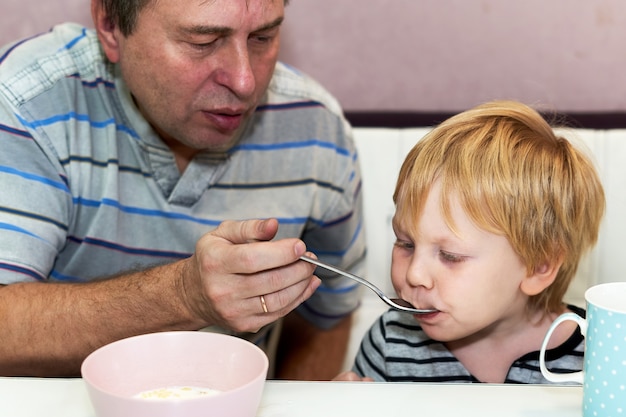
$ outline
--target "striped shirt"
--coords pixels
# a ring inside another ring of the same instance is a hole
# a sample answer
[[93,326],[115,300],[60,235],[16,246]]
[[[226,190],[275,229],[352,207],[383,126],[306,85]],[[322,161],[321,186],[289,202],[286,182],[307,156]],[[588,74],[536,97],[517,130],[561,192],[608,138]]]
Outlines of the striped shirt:
[[[278,218],[280,225],[277,238],[301,237],[312,252],[329,262],[358,271],[363,266],[364,246],[361,200],[361,175],[351,131],[336,100],[316,82],[279,62],[263,102],[258,107],[239,142],[225,154],[199,153],[181,175],[171,152],[137,110],[116,66],[106,61],[94,32],[73,24],[57,25],[50,33],[0,48],[0,279],[3,284],[25,281],[81,282],[187,258],[193,253],[197,239],[227,219]],[[310,300],[298,308],[303,315],[321,327],[329,326],[357,308],[359,296],[354,282],[318,272],[324,283]]]
[[[359,375],[372,377],[377,381],[400,382],[419,382],[472,383],[479,382],[447,348],[443,343],[430,339],[411,315],[405,313],[389,310],[375,322],[363,339],[352,370]],[[583,366],[584,338],[579,332],[574,332],[566,342],[559,346],[546,352],[546,367],[555,372],[568,372],[581,371]],[[524,355],[513,362],[504,383],[531,384],[551,384],[541,373],[539,365],[539,352],[535,351]],[[577,306],[567,306],[571,310],[584,318],[586,312]]]

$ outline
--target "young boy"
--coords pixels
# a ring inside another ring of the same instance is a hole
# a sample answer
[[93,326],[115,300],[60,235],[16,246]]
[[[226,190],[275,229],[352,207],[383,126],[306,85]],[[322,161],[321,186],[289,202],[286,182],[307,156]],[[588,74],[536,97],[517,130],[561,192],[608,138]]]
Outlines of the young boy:
[[[426,315],[413,315],[389,310],[374,324],[364,338],[352,372],[341,374],[336,380],[520,383],[549,383],[541,376],[538,351],[548,328],[557,315],[569,310],[584,314],[580,308],[563,304],[562,299],[573,277],[582,254],[595,244],[605,205],[603,188],[591,160],[564,138],[557,137],[547,122],[535,111],[519,102],[501,101],[482,105],[451,118],[437,127],[412,149],[402,166],[393,199],[396,205],[393,227],[397,239],[393,248],[391,273],[393,285],[399,295],[419,308],[435,308],[437,312]],[[573,323],[557,328],[547,355],[548,367],[554,370],[582,370],[584,340]]]

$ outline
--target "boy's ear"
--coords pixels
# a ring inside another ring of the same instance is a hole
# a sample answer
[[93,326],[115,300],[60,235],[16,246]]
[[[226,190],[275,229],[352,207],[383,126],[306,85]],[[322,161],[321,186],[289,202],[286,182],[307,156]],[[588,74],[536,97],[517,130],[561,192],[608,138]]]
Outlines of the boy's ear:
[[560,258],[553,261],[547,261],[538,265],[532,273],[523,279],[520,285],[520,288],[525,295],[532,296],[536,295],[540,293],[553,283],[560,268],[563,262],[564,261]]
[[104,52],[109,60],[114,63],[119,60],[119,45],[118,36],[121,36],[120,32],[116,29],[116,25],[106,13],[102,0],[91,0],[91,11],[93,23]]

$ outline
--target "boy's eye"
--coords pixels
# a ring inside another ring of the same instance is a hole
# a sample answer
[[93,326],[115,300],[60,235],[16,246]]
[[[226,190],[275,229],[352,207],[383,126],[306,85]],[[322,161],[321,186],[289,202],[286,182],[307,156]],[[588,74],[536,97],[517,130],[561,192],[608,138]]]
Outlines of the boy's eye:
[[394,246],[402,249],[406,249],[410,250],[414,249],[414,245],[412,242],[397,240],[394,242]]
[[444,262],[455,263],[456,263],[464,261],[465,257],[441,250],[439,253],[440,257]]

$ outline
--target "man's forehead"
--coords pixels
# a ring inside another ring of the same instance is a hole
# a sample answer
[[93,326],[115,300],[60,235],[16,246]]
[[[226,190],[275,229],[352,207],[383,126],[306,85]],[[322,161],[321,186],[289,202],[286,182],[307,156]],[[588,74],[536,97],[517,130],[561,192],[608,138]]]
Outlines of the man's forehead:
[[[217,10],[222,11],[232,7],[236,8],[241,7],[247,11],[255,13],[264,13],[279,9],[283,10],[287,2],[286,0],[196,0],[198,7],[208,7]],[[157,1],[165,1],[163,0],[154,0]],[[177,2],[180,0],[175,0],[173,1]]]
[[[246,6],[250,7],[250,6],[255,4],[259,4],[262,6],[271,6],[275,4],[276,3],[283,3],[281,4],[286,5],[288,4],[288,0],[245,0],[245,2]],[[218,0],[200,0],[200,5],[204,5],[211,4],[218,2]],[[154,2],[158,2],[160,0],[153,0]],[[234,0],[226,0],[229,1],[236,1]]]
[[217,27],[234,30],[238,28],[247,27],[248,30],[255,31],[280,25],[284,17],[284,0],[153,0],[148,8],[162,17],[165,21],[174,22],[179,26],[194,27]]

